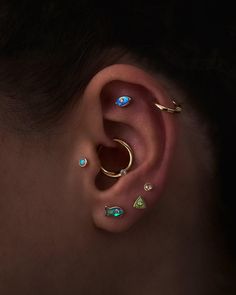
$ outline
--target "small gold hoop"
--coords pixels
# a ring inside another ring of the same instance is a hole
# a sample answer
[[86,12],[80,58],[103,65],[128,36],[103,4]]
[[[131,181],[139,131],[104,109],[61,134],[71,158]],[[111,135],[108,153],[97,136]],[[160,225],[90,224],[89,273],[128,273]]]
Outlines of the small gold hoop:
[[127,143],[122,140],[118,139],[112,139],[116,142],[120,144],[125,147],[128,152],[129,156],[129,162],[126,168],[122,169],[121,169],[119,173],[117,173],[110,171],[107,170],[101,166],[101,170],[105,175],[109,177],[116,178],[126,175],[128,170],[129,170],[132,165],[133,161],[133,153],[131,148]]
[[173,100],[172,101],[172,102],[174,106],[174,108],[169,108],[159,104],[155,103],[155,105],[159,110],[167,112],[172,114],[176,113],[180,113],[182,111],[182,107]]

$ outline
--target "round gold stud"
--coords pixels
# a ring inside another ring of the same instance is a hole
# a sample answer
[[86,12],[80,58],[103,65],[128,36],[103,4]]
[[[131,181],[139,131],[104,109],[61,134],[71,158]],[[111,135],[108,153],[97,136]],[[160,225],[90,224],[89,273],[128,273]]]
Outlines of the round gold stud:
[[150,183],[145,183],[144,186],[144,190],[147,191],[147,192],[152,190],[153,188],[152,184]]

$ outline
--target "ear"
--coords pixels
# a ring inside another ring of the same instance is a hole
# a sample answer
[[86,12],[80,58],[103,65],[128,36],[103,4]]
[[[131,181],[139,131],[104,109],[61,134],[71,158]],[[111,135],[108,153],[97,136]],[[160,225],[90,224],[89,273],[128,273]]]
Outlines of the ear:
[[[118,64],[106,68],[97,73],[89,83],[84,93],[79,108],[80,126],[83,130],[80,140],[80,156],[85,155],[90,164],[84,168],[80,176],[80,182],[83,186],[84,193],[89,202],[91,209],[91,216],[96,226],[102,229],[112,232],[120,232],[126,230],[137,222],[144,214],[148,214],[149,210],[153,208],[161,196],[167,182],[173,151],[175,147],[176,133],[176,128],[179,116],[162,111],[155,106],[155,102],[168,107],[173,107],[170,93],[157,78],[137,67],[124,64]],[[131,167],[125,176],[114,178],[104,175],[101,170],[101,165],[108,170],[116,172],[127,166],[129,159],[127,150],[112,139],[119,138],[127,143],[132,150],[134,160]],[[118,217],[105,215],[105,206],[109,207],[121,207],[125,213]],[[128,106],[121,108],[115,103],[116,99],[125,95],[132,98]],[[146,209],[139,209],[132,207],[140,195],[146,204]],[[143,190],[145,183],[152,183],[152,190],[148,191]]]

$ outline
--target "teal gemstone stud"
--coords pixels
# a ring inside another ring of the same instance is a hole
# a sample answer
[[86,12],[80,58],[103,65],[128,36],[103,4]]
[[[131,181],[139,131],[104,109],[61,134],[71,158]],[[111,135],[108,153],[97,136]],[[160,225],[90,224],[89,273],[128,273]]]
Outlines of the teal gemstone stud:
[[119,106],[119,107],[123,107],[127,106],[130,102],[131,101],[131,97],[127,96],[122,96],[118,98],[117,97],[115,104]]
[[118,217],[124,214],[124,210],[121,208],[116,206],[114,207],[107,207],[106,205],[105,210],[105,216],[110,217]]
[[82,168],[84,168],[86,165],[87,167],[88,161],[86,158],[81,158],[79,161],[79,166]]

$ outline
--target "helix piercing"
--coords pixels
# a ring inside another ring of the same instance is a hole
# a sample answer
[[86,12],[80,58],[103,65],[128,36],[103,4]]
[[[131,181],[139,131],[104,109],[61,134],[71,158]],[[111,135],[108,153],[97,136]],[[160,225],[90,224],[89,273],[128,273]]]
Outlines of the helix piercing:
[[165,107],[165,106],[155,103],[154,105],[160,110],[163,111],[173,114],[176,113],[180,113],[182,111],[182,107],[173,100],[172,101],[172,102],[174,106],[174,108]]
[[120,107],[122,108],[128,105],[130,102],[132,98],[128,96],[122,96],[118,98],[117,97],[115,104]]
[[127,151],[129,155],[129,162],[127,166],[123,169],[120,170],[120,172],[115,172],[109,171],[104,168],[101,166],[100,168],[103,173],[107,176],[109,177],[116,178],[126,175],[128,171],[132,165],[133,161],[133,153],[131,148],[127,143],[122,140],[118,139],[112,139],[116,142],[122,145]]

